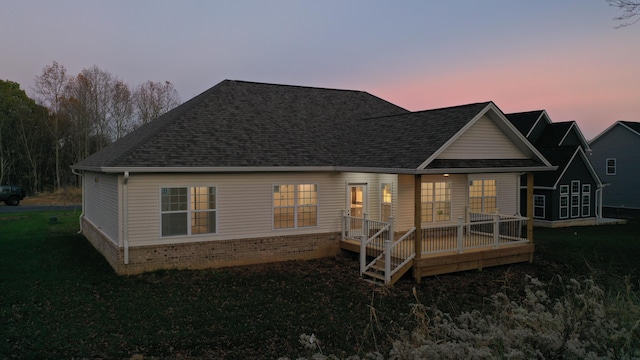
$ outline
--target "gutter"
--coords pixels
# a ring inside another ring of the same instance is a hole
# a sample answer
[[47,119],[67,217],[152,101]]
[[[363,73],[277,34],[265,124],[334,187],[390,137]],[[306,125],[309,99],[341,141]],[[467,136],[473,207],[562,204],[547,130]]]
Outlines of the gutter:
[[84,219],[86,206],[85,205],[85,185],[84,174],[80,172],[77,172],[77,170],[72,168],[72,173],[80,177],[82,182],[82,198],[81,209],[82,207],[81,213],[79,217],[79,229],[78,234],[81,234],[83,229],[82,221],[83,217]]
[[299,167],[293,166],[251,167],[137,167],[77,167],[77,169],[96,172],[111,173],[136,172],[137,173],[214,173],[281,172],[357,172],[374,173],[397,174],[436,174],[449,173],[453,174],[480,173],[500,173],[540,171],[553,171],[557,170],[558,166],[546,166],[517,167],[499,167],[477,168],[446,168],[424,169],[398,168],[357,167],[341,166],[303,166]]

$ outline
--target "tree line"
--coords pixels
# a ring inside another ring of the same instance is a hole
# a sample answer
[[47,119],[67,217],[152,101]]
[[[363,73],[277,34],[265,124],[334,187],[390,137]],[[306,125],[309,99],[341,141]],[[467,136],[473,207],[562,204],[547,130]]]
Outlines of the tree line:
[[96,152],[181,103],[179,93],[169,81],[159,82],[148,81],[132,87],[111,73],[96,66],[86,68],[76,75],[69,75],[63,65],[55,61],[50,65],[45,66],[40,74],[34,77],[33,98],[29,97],[17,82],[0,79],[0,184],[21,184],[31,193],[54,190],[69,185],[76,185],[77,178],[71,172],[70,165]]

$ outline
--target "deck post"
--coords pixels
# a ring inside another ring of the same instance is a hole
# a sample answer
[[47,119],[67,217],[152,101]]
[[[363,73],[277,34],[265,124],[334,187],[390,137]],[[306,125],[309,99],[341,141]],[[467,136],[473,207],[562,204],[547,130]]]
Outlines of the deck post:
[[[526,208],[527,226],[527,238],[530,244],[534,244],[533,229],[533,210],[534,180],[534,176],[533,172],[527,172],[527,204]],[[533,263],[533,252],[530,255],[530,262]]]
[[346,210],[344,209],[340,212],[342,212],[342,238],[340,239],[345,240],[346,236],[346,229],[347,223]]
[[461,217],[458,218],[457,231],[457,243],[458,253],[462,253],[463,252],[464,242],[464,219]]
[[[421,192],[422,177],[419,173],[414,176],[414,227],[416,228],[415,235],[415,259],[420,259],[422,256],[422,246],[421,207],[421,203],[422,199]],[[418,266],[413,266],[414,277],[418,283],[421,281],[421,275],[420,270]]]
[[385,248],[385,284],[389,284],[391,281],[391,245],[394,239],[393,226],[393,217],[389,216],[389,224],[388,235],[386,239],[384,244]]
[[500,217],[498,213],[494,214],[493,215],[493,223],[494,221],[493,228],[494,248],[498,248],[499,244],[499,231],[500,221]]
[[360,273],[361,277],[362,275],[365,271],[366,261],[366,246],[367,236],[363,234],[360,237]]

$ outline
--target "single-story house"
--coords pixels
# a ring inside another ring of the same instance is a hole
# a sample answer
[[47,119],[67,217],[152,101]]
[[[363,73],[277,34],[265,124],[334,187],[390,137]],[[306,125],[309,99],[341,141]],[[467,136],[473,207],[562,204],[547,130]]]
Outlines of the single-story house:
[[[82,232],[120,275],[171,268],[186,269],[222,267],[333,256],[344,250],[360,252],[362,274],[391,283],[411,268],[417,280],[426,275],[532,260],[532,225],[520,212],[520,175],[529,174],[529,194],[533,194],[532,172],[556,169],[510,122],[494,103],[486,102],[425,111],[411,112],[365,92],[225,80],[140,128],[106,148],[71,166],[82,177],[83,195]],[[454,263],[445,256],[456,256]]]
[[[535,226],[555,227],[599,224],[602,218],[602,192],[603,184],[590,162],[587,154],[591,151],[587,142],[575,121],[552,122],[545,110],[538,110],[518,113],[505,114],[512,123],[538,150],[553,165],[558,166],[557,170],[535,173],[533,202],[534,206],[533,218]],[[526,180],[523,175],[522,186],[522,194],[526,194]],[[525,209],[526,201],[523,201],[521,209]]]
[[631,217],[637,217],[640,213],[640,122],[624,121],[617,121],[591,140],[589,144],[592,150],[590,159],[599,176],[605,184],[603,206],[612,216]]

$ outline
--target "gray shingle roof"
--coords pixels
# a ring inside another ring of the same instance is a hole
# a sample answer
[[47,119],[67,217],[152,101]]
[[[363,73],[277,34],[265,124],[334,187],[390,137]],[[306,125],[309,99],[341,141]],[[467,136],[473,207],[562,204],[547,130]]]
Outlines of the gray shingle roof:
[[[491,102],[473,104],[415,112],[411,112],[365,92],[226,80],[140,128],[108,147],[74,165],[77,169],[136,168],[172,169],[191,168],[317,167],[336,167],[394,169],[416,169],[488,106]],[[451,164],[456,167],[525,167],[542,165],[537,161],[518,162],[494,160],[490,163],[475,160]],[[445,162],[435,162],[430,168],[438,168]]]
[[137,130],[103,150],[79,162],[75,167],[238,167],[261,166],[334,166],[334,155],[337,142],[346,130],[344,121],[348,119],[403,113],[408,111],[365,92],[257,83],[226,80],[215,86]]
[[341,166],[416,169],[436,151],[441,147],[487,106],[490,102],[485,102],[445,108],[374,118],[357,120],[350,123],[350,132],[343,137],[341,156],[338,160]]

